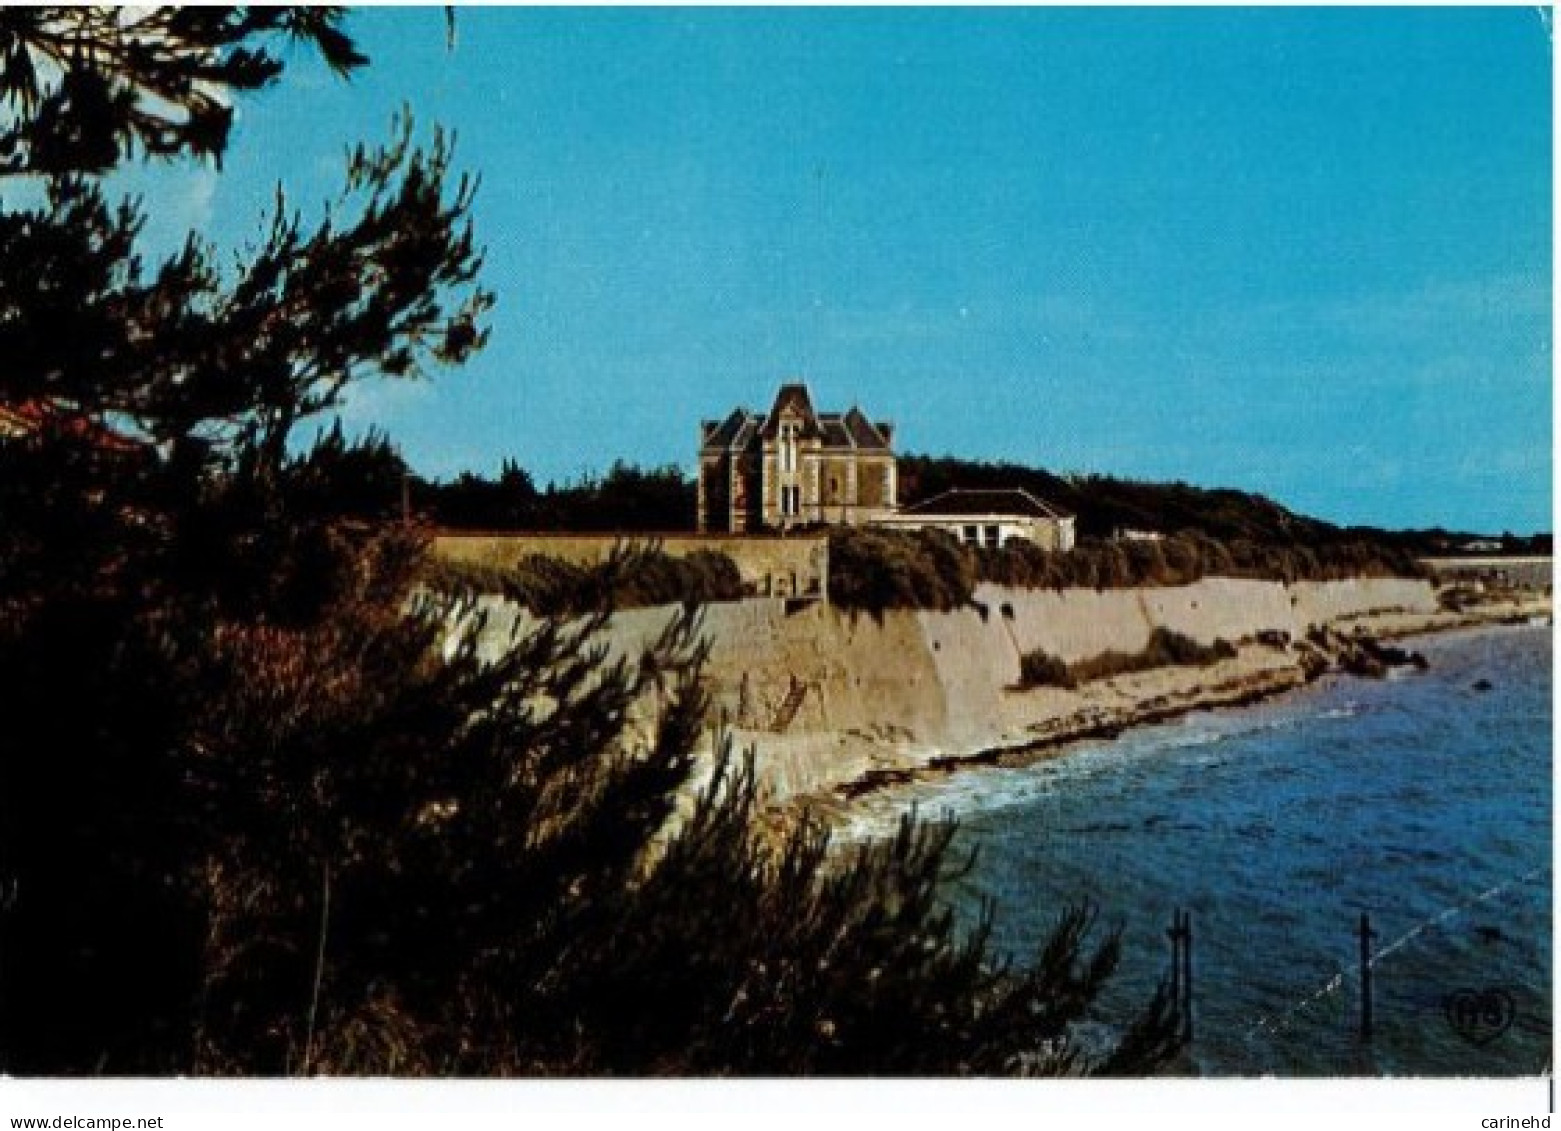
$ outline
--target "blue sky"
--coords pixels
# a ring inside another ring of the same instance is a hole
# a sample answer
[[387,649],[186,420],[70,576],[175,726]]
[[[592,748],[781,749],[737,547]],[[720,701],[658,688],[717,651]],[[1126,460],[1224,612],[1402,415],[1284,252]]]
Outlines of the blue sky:
[[861,407],[897,424],[900,449],[1253,490],[1332,521],[1527,531],[1551,526],[1551,87],[1549,30],[1535,9],[475,9],[462,9],[453,53],[437,8],[357,12],[351,25],[374,64],[349,84],[302,65],[276,88],[244,102],[225,169],[135,179],[161,209],[164,236],[190,223],[229,243],[253,231],[278,179],[301,204],[330,195],[350,140],[384,135],[398,106],[456,131],[460,164],[482,176],[476,219],[497,301],[491,347],[472,365],[424,384],[366,387],[346,419],[387,428],[417,469],[441,477],[514,458],[544,481],[603,470],[615,460],[693,468],[697,422],[742,404],[763,409],[781,379],[806,378],[822,408]]

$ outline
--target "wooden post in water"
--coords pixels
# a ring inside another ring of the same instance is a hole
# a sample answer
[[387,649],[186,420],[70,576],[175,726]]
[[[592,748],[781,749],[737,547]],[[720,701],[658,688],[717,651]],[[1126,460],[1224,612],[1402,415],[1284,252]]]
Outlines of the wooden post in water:
[[1372,944],[1375,934],[1372,930],[1368,913],[1361,912],[1358,929],[1359,937],[1361,996],[1360,1037],[1364,1041],[1369,1041],[1373,1034],[1372,976],[1371,972]]
[[1193,974],[1192,959],[1193,940],[1190,911],[1183,910],[1181,923],[1183,972],[1182,972],[1184,1040],[1190,1043],[1194,1035],[1193,984]]

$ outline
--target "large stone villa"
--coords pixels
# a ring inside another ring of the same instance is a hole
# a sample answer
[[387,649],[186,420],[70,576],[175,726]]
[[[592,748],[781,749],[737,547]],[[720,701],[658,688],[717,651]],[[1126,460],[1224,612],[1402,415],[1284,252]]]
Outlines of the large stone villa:
[[843,413],[817,413],[806,385],[792,382],[781,386],[770,412],[758,415],[740,407],[723,420],[702,423],[699,457],[697,529],[701,532],[745,533],[821,524],[861,524],[894,512],[897,491],[892,424],[871,421],[856,406]]
[[1022,490],[952,491],[902,510],[897,504],[897,477],[891,423],[872,421],[855,406],[843,413],[818,412],[804,383],[782,384],[768,414],[738,408],[722,421],[704,421],[700,434],[697,529],[702,533],[752,534],[827,524],[884,524],[906,529],[943,528],[966,544],[993,549],[1014,538],[1024,538],[1047,550],[1069,550],[1074,544],[1074,517]]

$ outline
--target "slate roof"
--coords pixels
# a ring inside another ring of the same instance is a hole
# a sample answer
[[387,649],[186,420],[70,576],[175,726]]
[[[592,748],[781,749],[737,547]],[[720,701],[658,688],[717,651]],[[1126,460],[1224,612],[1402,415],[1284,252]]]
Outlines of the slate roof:
[[756,445],[760,439],[773,439],[777,432],[780,414],[788,408],[803,418],[803,438],[817,438],[825,450],[867,451],[889,453],[891,448],[887,435],[888,423],[872,423],[856,406],[844,413],[819,413],[814,410],[810,393],[803,383],[789,383],[781,386],[769,414],[755,414],[739,408],[717,425],[713,422],[706,422],[707,435],[702,450],[743,450]]
[[844,423],[838,414],[824,414],[820,419],[823,447],[828,448],[849,448],[853,446],[851,431]]
[[[703,444],[705,448],[727,449],[733,447],[746,426],[750,421],[750,416],[745,409],[736,409],[726,419],[718,424],[714,422],[706,422],[707,435]],[[708,431],[713,425],[715,430]]]
[[1071,517],[1068,513],[1040,499],[1023,489],[952,489],[932,498],[901,509],[899,515],[919,517],[1010,515],[1038,518],[1057,519]]

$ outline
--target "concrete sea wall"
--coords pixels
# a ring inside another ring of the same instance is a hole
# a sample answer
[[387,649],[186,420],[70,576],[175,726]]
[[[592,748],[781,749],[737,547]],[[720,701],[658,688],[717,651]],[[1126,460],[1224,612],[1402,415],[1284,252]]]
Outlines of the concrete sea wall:
[[975,596],[1012,625],[1012,641],[1018,651],[1044,650],[1072,663],[1108,651],[1137,652],[1145,646],[1153,629],[1163,626],[1206,644],[1217,638],[1233,641],[1265,631],[1283,631],[1297,637],[1314,625],[1330,624],[1388,610],[1427,613],[1437,610],[1433,588],[1424,581],[1405,579],[1361,579],[1293,584],[1230,578],[1207,578],[1188,586],[1117,590],[1025,591],[982,585]]
[[[1189,586],[1153,589],[1032,591],[980,586],[974,606],[950,612],[892,611],[878,618],[817,603],[756,599],[705,607],[702,627],[712,644],[708,674],[715,712],[746,743],[757,744],[768,775],[779,779],[786,794],[857,775],[870,767],[872,746],[967,753],[993,741],[1004,719],[1012,722],[1020,656],[1041,649],[1072,662],[1110,651],[1136,652],[1161,625],[1208,644],[1220,637],[1233,642],[1274,630],[1301,637],[1313,624],[1347,628],[1353,619],[1387,612],[1434,614],[1437,603],[1430,583],[1390,578],[1295,584],[1211,577]],[[606,641],[614,651],[633,657],[653,642],[676,612],[670,608],[628,610],[613,617]],[[486,646],[499,648],[521,613],[492,601]],[[1045,715],[1048,691],[1026,694],[1027,709]]]
[[1109,651],[1136,652],[1145,647],[1154,628],[1164,626],[1206,644],[1218,638],[1235,641],[1275,629],[1299,637],[1312,625],[1346,625],[1352,619],[1389,610],[1429,614],[1437,609],[1432,586],[1419,580],[1379,579],[1294,584],[1210,577],[1189,586],[1150,589],[1033,591],[985,585],[976,590],[977,607],[948,612],[892,611],[879,618],[818,605],[788,614],[783,602],[754,602],[710,607],[706,622],[713,639],[712,674],[717,705],[736,726],[759,731],[773,728],[796,684],[809,688],[786,732],[896,729],[921,742],[955,747],[982,739],[1006,690],[1018,681],[1021,654],[1040,649],[1073,663]]

